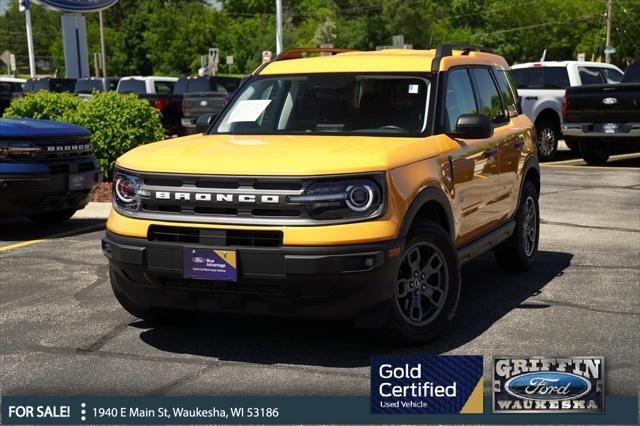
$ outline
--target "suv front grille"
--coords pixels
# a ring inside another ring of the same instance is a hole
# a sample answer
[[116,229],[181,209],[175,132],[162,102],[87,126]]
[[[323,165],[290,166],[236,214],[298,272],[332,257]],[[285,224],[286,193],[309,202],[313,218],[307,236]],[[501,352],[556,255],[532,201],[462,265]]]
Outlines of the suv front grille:
[[[143,180],[143,188],[148,195],[142,198],[140,216],[153,215],[158,219],[162,217],[167,220],[183,220],[190,216],[190,221],[202,221],[214,222],[218,219],[223,223],[257,223],[256,220],[274,222],[286,220],[297,221],[307,219],[305,210],[298,206],[292,205],[287,202],[288,197],[302,194],[308,181],[297,178],[263,177],[246,177],[183,175],[164,175],[141,173]],[[242,197],[251,197],[251,201],[241,201]],[[178,194],[188,195],[189,198],[179,198]],[[205,201],[196,197],[206,197]],[[165,196],[159,197],[159,192]]]
[[150,225],[148,233],[148,240],[153,241],[217,246],[262,247],[282,247],[283,235],[282,231],[240,230],[227,230],[199,228]]

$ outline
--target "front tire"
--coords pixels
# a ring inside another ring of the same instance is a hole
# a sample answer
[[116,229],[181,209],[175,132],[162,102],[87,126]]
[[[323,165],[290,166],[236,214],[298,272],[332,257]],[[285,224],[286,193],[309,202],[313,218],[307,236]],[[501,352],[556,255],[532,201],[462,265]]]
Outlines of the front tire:
[[537,150],[540,161],[551,161],[556,155],[559,136],[560,134],[558,125],[550,120],[542,120],[536,125],[537,141]]
[[494,252],[497,263],[504,270],[508,272],[522,272],[530,269],[533,265],[538,248],[540,223],[539,214],[538,192],[536,187],[530,180],[524,183],[519,207],[516,213],[516,222],[514,233],[497,247]]
[[77,210],[75,209],[68,209],[64,210],[58,211],[53,212],[40,214],[29,216],[29,219],[34,222],[47,225],[51,225],[63,222],[69,219],[74,215]]
[[392,313],[387,328],[393,340],[413,344],[426,342],[435,338],[451,323],[457,308],[461,288],[459,266],[457,255],[451,238],[441,226],[434,222],[426,222],[411,234],[405,246],[401,263],[395,282],[391,309]]
[[610,155],[610,149],[609,144],[601,140],[594,140],[584,139],[580,141],[580,152],[584,161],[588,164],[597,166],[606,164]]

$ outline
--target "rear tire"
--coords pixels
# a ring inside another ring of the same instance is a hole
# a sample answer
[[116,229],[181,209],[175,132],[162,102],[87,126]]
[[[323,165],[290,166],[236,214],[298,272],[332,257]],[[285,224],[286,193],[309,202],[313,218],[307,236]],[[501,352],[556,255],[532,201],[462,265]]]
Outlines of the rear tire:
[[596,139],[592,140],[588,139],[582,139],[580,142],[580,152],[584,161],[588,164],[597,166],[606,164],[610,154],[610,145],[603,141]]
[[124,310],[125,310],[130,314],[140,319],[153,323],[166,323],[171,321],[174,313],[170,311],[158,309],[141,307],[132,301],[118,289],[116,275],[110,267],[109,270],[109,274],[112,290],[116,298]]
[[456,311],[461,289],[459,267],[456,251],[450,236],[438,223],[427,221],[410,235],[405,246],[401,263],[394,285],[394,290],[391,305],[391,315],[385,331],[392,341],[412,344],[423,343],[434,339],[451,323]]
[[550,120],[541,120],[536,126],[538,156],[541,161],[549,161],[553,159],[557,152],[558,139],[560,134],[558,125]]
[[505,241],[500,244],[494,251],[496,260],[501,269],[508,272],[522,272],[530,269],[533,265],[538,248],[540,223],[539,218],[538,192],[535,185],[530,181],[526,181],[524,184],[518,209],[516,213],[516,222],[514,233]]
[[66,221],[72,217],[78,209],[67,209],[65,210],[57,211],[48,213],[40,214],[29,216],[30,220],[37,223],[50,225],[55,224]]

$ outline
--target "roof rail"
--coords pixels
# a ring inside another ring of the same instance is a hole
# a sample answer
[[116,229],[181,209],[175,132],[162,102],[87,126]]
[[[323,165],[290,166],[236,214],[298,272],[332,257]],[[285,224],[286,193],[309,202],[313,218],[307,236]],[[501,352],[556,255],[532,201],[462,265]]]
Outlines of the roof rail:
[[271,61],[263,64],[258,67],[254,72],[254,74],[258,74],[270,63],[277,61],[296,59],[302,58],[305,53],[331,53],[331,55],[347,52],[356,51],[355,49],[335,48],[329,48],[322,47],[318,48],[291,48],[283,51],[279,54]]
[[294,48],[288,49],[280,53],[273,61],[277,61],[302,58],[305,53],[331,53],[331,55],[352,51],[356,51],[354,49],[334,48],[321,47],[319,48]]
[[494,53],[492,49],[474,45],[462,44],[441,44],[436,47],[436,52],[432,61],[432,72],[435,72],[439,70],[440,62],[442,58],[453,55],[453,50],[460,50],[463,52],[462,55],[467,55],[471,52],[475,52]]

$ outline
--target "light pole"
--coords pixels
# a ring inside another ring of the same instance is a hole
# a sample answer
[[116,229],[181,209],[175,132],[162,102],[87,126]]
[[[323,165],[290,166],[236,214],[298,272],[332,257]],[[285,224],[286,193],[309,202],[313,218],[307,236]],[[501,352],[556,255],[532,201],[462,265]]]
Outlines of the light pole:
[[103,24],[103,19],[102,10],[100,10],[99,13],[100,38],[101,44],[101,53],[103,77],[106,79],[107,75],[106,60],[106,52],[104,35]]
[[29,61],[30,73],[31,78],[34,78],[36,74],[35,59],[33,41],[32,26],[31,21],[29,0],[19,0],[19,10],[24,12],[25,14],[26,31],[28,48]]
[[276,55],[280,54],[283,49],[282,34],[282,0],[276,0]]

